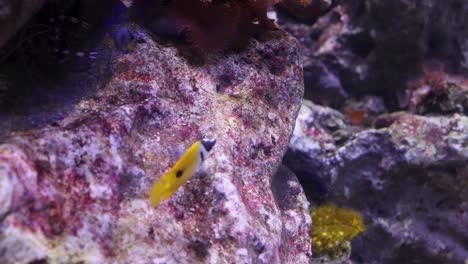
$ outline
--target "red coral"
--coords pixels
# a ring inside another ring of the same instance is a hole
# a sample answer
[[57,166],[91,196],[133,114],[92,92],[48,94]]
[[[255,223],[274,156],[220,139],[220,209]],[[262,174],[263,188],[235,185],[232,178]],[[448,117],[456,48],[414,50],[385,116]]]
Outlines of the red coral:
[[231,49],[239,49],[246,45],[253,36],[273,27],[273,23],[268,19],[266,13],[267,9],[278,2],[280,0],[135,0],[130,9],[130,16],[133,20],[149,29],[157,36],[163,39],[172,41],[181,44],[190,44],[203,50],[208,51],[221,51]]
[[307,1],[287,0],[282,0],[279,5],[283,11],[284,11],[289,15],[295,18],[299,21],[308,24],[312,24],[331,7],[331,1],[327,0],[311,0]]

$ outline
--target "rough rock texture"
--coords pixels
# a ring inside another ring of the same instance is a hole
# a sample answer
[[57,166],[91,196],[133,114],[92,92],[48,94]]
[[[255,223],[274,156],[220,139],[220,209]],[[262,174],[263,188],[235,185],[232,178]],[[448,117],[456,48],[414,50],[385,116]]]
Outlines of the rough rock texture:
[[449,74],[443,65],[436,63],[427,63],[423,65],[423,76],[408,83],[408,88],[407,93],[409,96],[409,107],[410,111],[420,114],[446,114],[455,113],[468,114],[468,76]]
[[300,42],[301,61],[304,65],[305,97],[315,103],[306,102],[301,110],[284,164],[297,175],[309,199],[315,205],[327,202],[354,208],[365,214],[369,222],[369,231],[353,243],[352,262],[359,263],[465,263],[468,259],[467,167],[468,157],[468,120],[466,116],[468,88],[468,26],[468,2],[463,0],[441,1],[437,0],[393,1],[369,0],[358,1],[344,0],[334,2],[331,10],[310,27],[280,16],[280,26],[295,36]]
[[356,263],[466,263],[468,259],[468,233],[466,227],[468,223],[468,117],[458,114],[428,117],[400,112],[382,115],[375,120],[375,128],[363,130],[348,125],[349,121],[344,115],[330,108],[316,105],[306,100],[300,111],[289,149],[284,162],[299,178],[304,187],[309,198],[315,204],[330,202],[357,209],[365,215],[369,231],[353,242],[353,251],[352,260]]
[[[303,73],[299,65],[296,39],[281,31],[270,32],[259,41],[252,41],[247,50],[238,54],[207,56],[203,66],[192,66],[171,47],[164,47],[156,43],[140,29],[131,28],[137,42],[135,51],[125,54],[113,49],[96,62],[110,67],[111,74],[101,72],[105,67],[93,67],[80,84],[89,94],[64,113],[65,117],[40,128],[14,133],[3,139],[0,148],[0,263],[82,263],[307,263],[310,256],[310,219],[307,201],[293,174],[283,169],[273,176],[286,149],[303,93]],[[147,193],[152,184],[177,160],[178,153],[202,137],[214,138],[218,141],[205,163],[205,169],[198,174],[169,200],[156,209],[150,208]],[[101,84],[98,89],[86,89],[93,81]]]
[[384,96],[386,104],[392,109],[399,109],[408,107],[407,82],[419,78],[422,74],[423,64],[429,60],[435,60],[443,64],[450,74],[467,74],[468,70],[468,2],[463,0],[440,1],[436,0],[418,0],[414,1],[398,0],[386,1],[374,0],[355,1],[351,0],[335,1],[335,7],[325,16],[319,19],[312,27],[281,20],[281,26],[300,40],[302,57],[305,67],[305,97],[315,102],[341,108],[344,100],[350,96],[360,96],[367,94]]
[[10,37],[32,16],[37,12],[46,1],[44,0],[0,0],[0,49]]

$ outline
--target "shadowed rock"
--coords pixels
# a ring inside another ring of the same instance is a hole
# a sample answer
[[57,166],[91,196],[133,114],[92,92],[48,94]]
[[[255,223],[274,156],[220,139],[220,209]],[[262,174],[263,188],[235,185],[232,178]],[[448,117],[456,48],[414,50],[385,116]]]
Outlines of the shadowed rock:
[[0,0],[0,49],[10,37],[32,16],[37,12],[46,1],[47,0]]
[[[301,182],[309,182],[309,185],[303,184],[306,194],[314,204],[329,202],[357,209],[364,214],[368,224],[368,230],[353,242],[353,260],[365,263],[400,263],[413,261],[416,255],[427,263],[463,263],[468,256],[466,245],[468,234],[466,228],[468,218],[466,197],[468,197],[467,165],[468,159],[468,117],[457,114],[435,117],[418,116],[401,112],[381,115],[375,122],[375,128],[351,134],[352,127],[348,126],[346,118],[334,110],[307,102],[301,108],[288,152],[285,157],[284,162],[298,177]],[[336,137],[340,134],[348,134],[348,138]],[[329,123],[337,124],[331,129]],[[327,190],[320,195],[318,190]]]

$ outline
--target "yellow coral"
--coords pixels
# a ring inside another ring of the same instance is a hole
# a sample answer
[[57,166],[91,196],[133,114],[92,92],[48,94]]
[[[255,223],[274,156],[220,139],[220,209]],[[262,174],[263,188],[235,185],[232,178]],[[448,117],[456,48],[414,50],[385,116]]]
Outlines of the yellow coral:
[[313,222],[312,237],[312,246],[314,254],[323,255],[327,255],[331,257],[335,257],[339,255],[340,251],[345,245],[359,234],[365,231],[365,226],[362,217],[360,213],[351,209],[345,208],[339,208],[332,204],[322,206],[312,210],[311,214]]

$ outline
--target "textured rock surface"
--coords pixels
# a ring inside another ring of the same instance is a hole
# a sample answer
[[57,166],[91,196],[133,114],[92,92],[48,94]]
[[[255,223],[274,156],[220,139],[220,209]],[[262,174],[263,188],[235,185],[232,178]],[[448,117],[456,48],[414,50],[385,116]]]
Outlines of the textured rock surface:
[[453,113],[468,114],[468,76],[452,74],[448,73],[444,66],[439,63],[427,63],[423,65],[423,73],[421,77],[408,83],[408,88],[407,93],[409,96],[409,107],[410,111],[420,114],[448,114]]
[[[355,208],[366,215],[369,222],[369,231],[353,243],[352,262],[359,263],[465,263],[468,259],[468,234],[465,228],[468,224],[467,183],[468,142],[467,95],[467,67],[468,33],[466,25],[468,14],[468,2],[460,0],[443,1],[429,0],[405,1],[346,0],[335,2],[331,11],[311,26],[299,24],[286,20],[280,21],[282,27],[300,40],[301,61],[304,65],[305,97],[320,105],[307,102],[303,105],[284,163],[297,175],[313,205],[330,202]],[[400,112],[391,112],[405,109],[410,113]]]
[[413,1],[397,0],[391,1],[369,0],[361,1],[346,0],[336,1],[335,6],[327,15],[319,19],[312,27],[284,21],[281,26],[300,40],[302,57],[305,67],[305,97],[315,102],[340,107],[348,95],[359,96],[370,93],[383,96],[390,109],[399,109],[408,107],[407,82],[420,77],[424,62],[428,60],[435,60],[444,64],[450,74],[466,74],[468,70],[468,30],[466,26],[468,17],[468,2],[463,0],[440,1],[436,0],[419,0]]
[[332,202],[357,209],[366,216],[368,223],[368,231],[354,242],[352,260],[357,263],[412,263],[417,260],[426,263],[466,263],[468,256],[467,240],[468,210],[468,166],[468,117],[459,114],[429,117],[414,115],[401,112],[382,115],[375,120],[375,128],[358,131],[348,124],[346,117],[332,109],[316,105],[306,101],[300,110],[291,144],[284,162],[299,178],[311,200],[315,203]]
[[[310,255],[310,218],[305,197],[293,174],[283,170],[273,177],[287,146],[303,92],[302,70],[298,63],[297,43],[291,36],[280,31],[268,33],[261,42],[253,41],[246,51],[228,56],[208,56],[203,66],[190,66],[185,59],[177,55],[176,48],[159,46],[139,29],[131,29],[138,42],[136,50],[125,55],[116,50],[106,53],[80,83],[88,95],[76,103],[71,102],[53,124],[22,132],[16,132],[3,139],[0,148],[0,258],[2,263],[20,263],[48,261],[52,263],[244,263],[307,263]],[[147,193],[152,183],[176,161],[179,152],[201,137],[217,138],[217,143],[205,163],[205,168],[169,200],[156,209],[150,208]],[[101,89],[88,89],[89,84]]]
[[31,16],[35,14],[46,1],[44,0],[0,0],[0,47],[17,31]]

